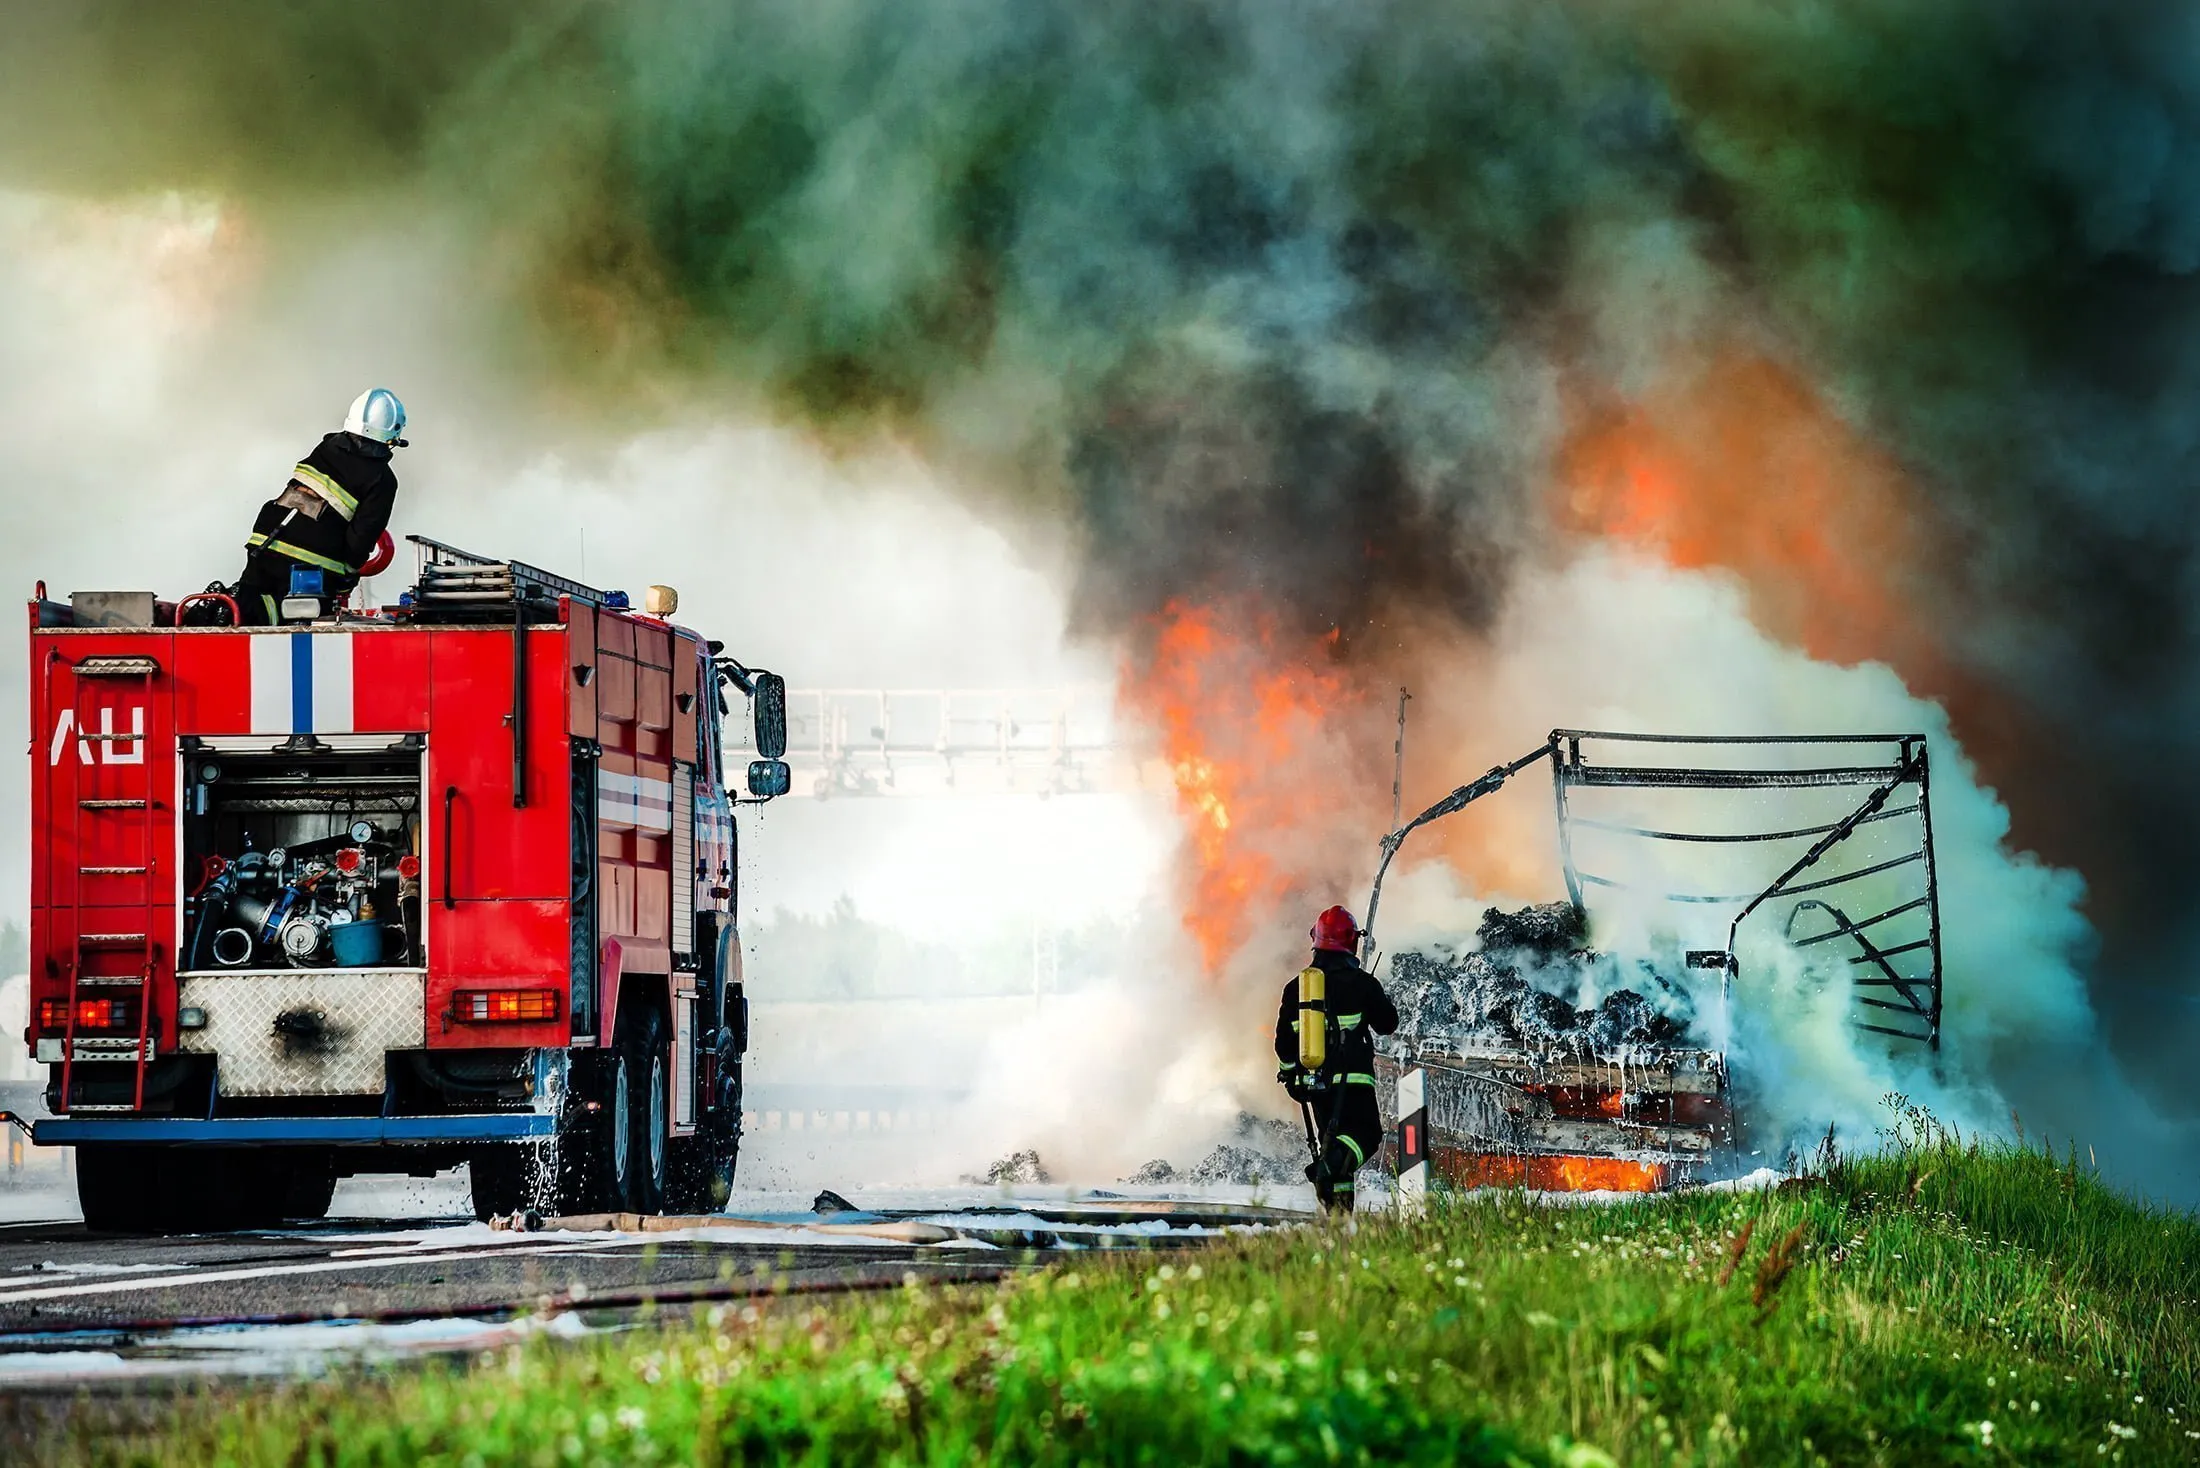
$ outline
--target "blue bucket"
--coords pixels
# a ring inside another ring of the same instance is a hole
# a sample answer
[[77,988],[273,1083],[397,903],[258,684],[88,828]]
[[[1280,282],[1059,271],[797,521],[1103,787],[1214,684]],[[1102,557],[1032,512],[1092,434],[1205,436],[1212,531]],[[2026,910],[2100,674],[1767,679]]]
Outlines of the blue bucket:
[[373,921],[355,921],[331,927],[330,939],[336,965],[340,967],[365,967],[377,964],[382,960],[383,947],[381,925]]

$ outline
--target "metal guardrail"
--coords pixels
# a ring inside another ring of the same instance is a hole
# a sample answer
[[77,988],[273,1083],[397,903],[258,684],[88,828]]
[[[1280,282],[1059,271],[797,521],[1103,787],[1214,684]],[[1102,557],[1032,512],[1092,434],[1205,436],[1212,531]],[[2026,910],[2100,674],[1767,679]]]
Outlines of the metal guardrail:
[[820,798],[973,793],[1076,794],[1132,788],[1139,782],[1139,759],[1115,737],[1113,690],[1103,685],[1015,689],[883,688],[826,688],[790,690],[788,761],[796,767],[795,793]]

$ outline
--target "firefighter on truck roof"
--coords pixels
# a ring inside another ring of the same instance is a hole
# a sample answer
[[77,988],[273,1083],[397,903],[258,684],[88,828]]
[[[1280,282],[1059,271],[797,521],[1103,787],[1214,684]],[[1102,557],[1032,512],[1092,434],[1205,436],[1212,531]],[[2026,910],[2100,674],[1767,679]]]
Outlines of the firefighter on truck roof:
[[234,589],[241,619],[247,626],[278,623],[280,602],[292,592],[294,571],[320,572],[322,597],[333,599],[348,594],[375,553],[391,517],[398,485],[391,464],[394,449],[405,446],[406,411],[394,392],[372,387],[353,401],[342,430],[325,435],[318,446],[294,466],[284,490],[261,508],[247,542],[247,564]]
[[1381,1145],[1382,1127],[1375,1089],[1373,1036],[1394,1034],[1399,1024],[1398,1012],[1378,981],[1354,960],[1361,931],[1354,915],[1339,905],[1321,912],[1311,929],[1312,963],[1284,985],[1275,1034],[1280,1080],[1308,1114],[1315,1157],[1307,1170],[1324,1211],[1350,1213],[1354,1204],[1354,1175]]

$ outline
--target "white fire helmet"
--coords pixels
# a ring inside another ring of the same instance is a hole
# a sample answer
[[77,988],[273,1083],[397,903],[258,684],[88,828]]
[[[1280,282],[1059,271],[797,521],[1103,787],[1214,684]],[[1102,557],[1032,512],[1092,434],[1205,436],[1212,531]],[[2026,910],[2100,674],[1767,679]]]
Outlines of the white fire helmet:
[[351,405],[343,428],[348,432],[396,446],[406,446],[406,440],[402,437],[407,421],[405,408],[395,394],[384,388],[372,388],[360,394]]

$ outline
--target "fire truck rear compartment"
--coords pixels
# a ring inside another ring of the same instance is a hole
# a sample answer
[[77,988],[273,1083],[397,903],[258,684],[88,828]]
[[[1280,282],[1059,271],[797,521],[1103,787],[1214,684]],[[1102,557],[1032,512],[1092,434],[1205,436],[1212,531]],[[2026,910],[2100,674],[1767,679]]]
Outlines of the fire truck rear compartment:
[[416,969],[421,966],[420,823],[424,750],[410,735],[377,748],[338,750],[311,738],[269,751],[186,738],[182,752],[182,877],[186,885],[183,974],[294,973],[332,969]]

